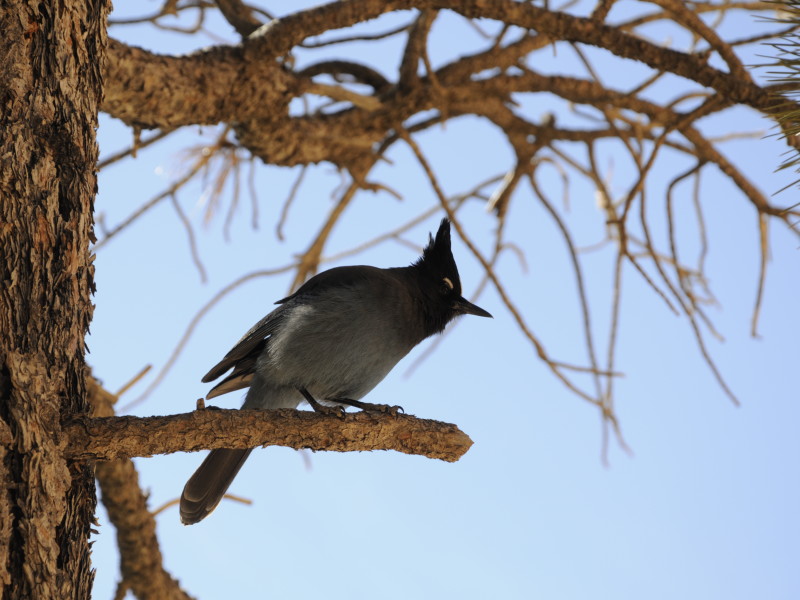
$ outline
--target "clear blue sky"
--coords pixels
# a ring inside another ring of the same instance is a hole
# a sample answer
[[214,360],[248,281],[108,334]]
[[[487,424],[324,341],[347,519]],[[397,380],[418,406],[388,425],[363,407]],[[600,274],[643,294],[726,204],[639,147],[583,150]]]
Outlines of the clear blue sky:
[[[749,337],[749,320],[755,295],[758,239],[753,208],[711,168],[701,187],[710,243],[707,271],[720,305],[708,309],[726,342],[708,341],[718,365],[742,403],[738,409],[726,398],[700,357],[685,320],[675,317],[628,267],[617,363],[626,376],[617,383],[616,407],[631,456],[612,441],[607,468],[601,461],[602,424],[596,410],[570,393],[541,364],[492,289],[478,300],[496,319],[463,318],[432,355],[407,377],[408,368],[429,344],[422,344],[368,396],[374,402],[403,405],[409,414],[456,423],[475,441],[471,451],[455,465],[393,453],[304,453],[275,448],[255,451],[229,491],[253,500],[251,507],[226,501],[201,525],[182,527],[175,506],[156,517],[166,568],[197,598],[388,599],[425,598],[669,599],[788,600],[800,597],[800,411],[796,381],[800,319],[797,308],[800,243],[776,223],[772,228],[770,265],[758,340]],[[230,243],[223,238],[224,213],[205,226],[203,188],[194,184],[177,196],[193,225],[209,282],[202,284],[189,252],[186,233],[168,199],[98,252],[96,305],[88,361],[109,390],[115,391],[146,364],[163,365],[195,313],[222,287],[248,271],[286,265],[319,228],[340,178],[328,164],[310,170],[289,216],[283,243],[274,234],[275,222],[297,172],[258,165],[259,230],[252,230],[247,195],[232,219]],[[512,296],[552,354],[565,361],[586,362],[574,285],[565,248],[550,219],[525,189],[514,198],[509,234],[526,250],[527,271],[510,254],[498,266]],[[187,412],[208,389],[199,379],[287,291],[292,276],[255,279],[228,296],[205,317],[160,387],[131,413],[143,415]],[[326,255],[350,248],[409,219],[437,201],[407,149],[398,145],[374,176],[404,194],[402,203],[385,194],[359,196],[333,235]],[[463,118],[418,138],[440,174],[446,193],[455,194],[508,167],[511,152],[491,126]],[[101,173],[97,210],[110,227],[167,186],[184,169],[180,149],[197,141],[196,128]],[[721,147],[768,195],[786,185],[788,175],[772,173],[785,148],[773,138],[729,141]],[[152,509],[176,498],[202,455],[182,454],[136,460]],[[115,533],[100,507],[100,533],[94,547],[95,599],[112,598],[118,575]],[[600,253],[587,257],[586,269],[598,339],[606,337],[612,255]],[[581,245],[601,240],[604,228],[591,188],[574,186],[567,218]],[[417,257],[413,248],[390,243],[347,260],[344,264],[405,265]],[[185,41],[137,28],[112,30],[113,36],[167,53],[186,51]],[[745,108],[708,121],[708,132],[765,128],[769,124]],[[476,201],[463,209],[464,222],[484,250],[490,244],[493,221]],[[119,122],[103,117],[99,135],[103,156],[128,145],[132,136]],[[477,42],[463,26],[432,49],[434,64]],[[453,247],[467,292],[479,283],[480,271],[461,242]],[[388,74],[396,68],[398,45],[389,43],[368,56]],[[622,156],[604,158],[619,192],[628,177]],[[576,72],[574,56],[564,51],[542,70]],[[529,117],[551,110],[544,98],[519,98]],[[420,246],[439,218],[437,214],[405,237]],[[551,169],[547,192],[560,199],[560,178]],[[743,34],[755,27],[745,12],[732,25]],[[678,160],[657,173],[662,178],[687,168]],[[221,399],[220,406],[237,407],[242,397],[235,393]],[[140,394],[154,376],[152,372],[122,402]],[[691,233],[691,212],[684,211],[678,226]],[[792,204],[798,193],[790,189],[777,199]],[[689,206],[688,186],[675,199]],[[203,139],[211,141],[217,130],[206,126]],[[654,206],[664,206],[654,184]],[[217,31],[235,41],[224,24]],[[620,78],[643,72],[635,66]],[[686,235],[687,255],[695,251]]]

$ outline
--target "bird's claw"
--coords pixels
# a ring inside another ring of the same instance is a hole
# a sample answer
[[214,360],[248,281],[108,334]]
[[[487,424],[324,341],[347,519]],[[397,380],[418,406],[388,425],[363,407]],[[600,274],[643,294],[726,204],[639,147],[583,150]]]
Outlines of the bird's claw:
[[345,417],[346,412],[344,406],[327,406],[318,404],[312,406],[315,412],[327,416],[333,416],[342,419]]
[[335,402],[341,405],[351,406],[357,408],[363,412],[378,412],[384,414],[389,414],[392,416],[397,416],[398,412],[406,413],[401,406],[396,405],[392,406],[385,404],[378,404],[360,401],[347,398],[336,398],[329,401]]
[[378,412],[385,414],[388,414],[392,416],[396,416],[400,412],[405,413],[405,412],[402,406],[396,405],[376,404],[372,404],[364,407],[363,411]]

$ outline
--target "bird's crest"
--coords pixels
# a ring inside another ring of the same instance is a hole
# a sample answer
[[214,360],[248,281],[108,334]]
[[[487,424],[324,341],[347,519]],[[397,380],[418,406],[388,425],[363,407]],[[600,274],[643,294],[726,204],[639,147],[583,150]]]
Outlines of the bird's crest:
[[451,249],[451,243],[450,222],[448,218],[443,218],[435,236],[429,235],[429,242],[425,247],[422,255],[413,265],[433,277],[438,282],[446,278],[456,294],[461,294],[461,286],[457,268]]

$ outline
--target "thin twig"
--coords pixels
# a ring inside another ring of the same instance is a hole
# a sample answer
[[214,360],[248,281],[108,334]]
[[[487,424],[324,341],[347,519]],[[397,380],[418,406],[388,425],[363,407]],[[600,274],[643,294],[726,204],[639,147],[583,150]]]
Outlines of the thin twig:
[[97,252],[111,239],[136,221],[163,200],[171,197],[176,193],[206,167],[220,149],[227,134],[227,127],[214,145],[207,147],[205,152],[199,152],[199,157],[185,173],[165,190],[155,196],[138,208],[119,224],[113,228],[100,240],[93,247],[93,251]]
[[766,216],[763,213],[758,215],[759,227],[759,251],[760,255],[759,272],[756,297],[751,320],[751,336],[755,338],[760,337],[758,333],[758,322],[760,314],[765,284],[768,258],[768,229],[769,223]]
[[492,282],[501,299],[513,317],[524,334],[533,345],[537,354],[549,367],[554,374],[566,387],[585,400],[593,404],[599,404],[599,400],[591,396],[579,388],[561,372],[561,369],[571,369],[572,365],[554,361],[549,357],[542,344],[528,326],[517,307],[513,304],[486,258],[480,253],[472,242],[466,235],[458,220],[447,203],[446,199],[430,166],[416,143],[404,128],[398,126],[395,129],[400,137],[410,146],[427,177],[441,205],[447,213],[456,232],[482,266]]
[[184,212],[175,194],[170,195],[172,205],[186,231],[192,260],[199,272],[201,283],[205,284],[207,281],[207,274],[200,258],[192,225]]
[[284,202],[282,207],[280,216],[276,226],[276,236],[280,241],[284,241],[283,228],[288,217],[289,210],[302,183],[308,167],[308,165],[303,165],[291,188],[288,196]]
[[593,379],[595,383],[597,397],[602,398],[601,380],[598,374],[599,370],[593,338],[590,313],[584,278],[581,266],[571,234],[559,215],[536,182],[535,171],[531,170],[528,174],[528,180],[536,196],[554,220],[561,233],[568,250],[571,260],[578,290],[584,329],[584,336],[590,363],[593,371]]
[[144,140],[137,140],[131,147],[113,154],[98,162],[97,169],[99,171],[112,164],[129,156],[134,156],[138,151],[151,145],[163,139],[176,130],[162,130]]

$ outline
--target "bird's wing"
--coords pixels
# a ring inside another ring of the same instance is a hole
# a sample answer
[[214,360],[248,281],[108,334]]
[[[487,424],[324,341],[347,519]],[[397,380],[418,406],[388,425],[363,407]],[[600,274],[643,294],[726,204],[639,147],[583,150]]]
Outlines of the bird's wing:
[[[263,351],[268,339],[280,326],[286,315],[286,304],[271,312],[249,330],[225,356],[222,360],[211,369],[202,379],[205,384],[218,378],[233,367],[233,372],[215,387],[209,395],[211,397],[225,393],[248,386],[256,365],[257,358]],[[241,385],[230,387],[235,381],[240,381]],[[224,391],[217,391],[224,387],[229,388]],[[246,382],[242,381],[246,377]]]
[[258,357],[261,353],[266,345],[267,340],[265,339],[246,356],[235,364],[232,372],[208,392],[207,399],[209,399],[237,390],[249,387],[254,374]]
[[201,379],[205,384],[217,379],[232,368],[232,372],[209,392],[206,398],[212,398],[229,392],[248,387],[254,374],[258,358],[265,349],[270,337],[280,328],[296,304],[305,302],[314,296],[339,287],[350,287],[362,284],[370,277],[381,276],[384,270],[365,266],[337,267],[316,275],[310,279],[292,295],[277,302],[280,306],[265,317],[249,330],[241,340]]

